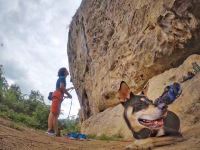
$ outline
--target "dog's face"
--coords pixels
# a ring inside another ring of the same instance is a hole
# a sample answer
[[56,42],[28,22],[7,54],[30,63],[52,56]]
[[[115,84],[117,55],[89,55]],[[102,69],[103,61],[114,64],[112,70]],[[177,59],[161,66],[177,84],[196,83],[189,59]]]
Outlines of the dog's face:
[[120,86],[119,93],[119,98],[125,108],[125,115],[128,122],[127,122],[131,128],[133,130],[136,132],[140,131],[145,128],[147,128],[151,130],[158,130],[162,128],[163,128],[164,123],[163,120],[166,115],[167,111],[167,107],[164,105],[160,105],[156,107],[153,103],[153,102],[149,100],[144,96],[135,95],[130,92],[130,88],[128,86],[125,82],[122,82]]
[[[134,103],[126,108],[126,114],[129,122],[132,128],[136,132],[137,132],[144,128],[147,128],[151,130],[158,130],[162,128],[163,128],[164,123],[163,120],[165,116],[166,112],[166,110],[158,108],[151,104],[147,104],[147,103],[140,100],[137,100],[140,102]],[[132,96],[131,98],[133,98]]]

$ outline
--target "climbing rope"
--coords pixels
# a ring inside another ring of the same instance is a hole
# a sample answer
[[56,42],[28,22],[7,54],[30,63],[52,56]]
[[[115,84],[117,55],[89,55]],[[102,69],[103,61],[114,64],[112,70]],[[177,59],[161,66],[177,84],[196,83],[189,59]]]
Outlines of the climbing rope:
[[68,118],[69,120],[71,110],[72,102],[72,98],[71,100],[70,107],[68,115],[67,119]]
[[[72,103],[72,99],[71,97],[70,107],[67,119],[69,119],[71,111]],[[70,93],[71,90],[72,92],[72,89],[68,91]],[[66,96],[65,98],[67,98]]]

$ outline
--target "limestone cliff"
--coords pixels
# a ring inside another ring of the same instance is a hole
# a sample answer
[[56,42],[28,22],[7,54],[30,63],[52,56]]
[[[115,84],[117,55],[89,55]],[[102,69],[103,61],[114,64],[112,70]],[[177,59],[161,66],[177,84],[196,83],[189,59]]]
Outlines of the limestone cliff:
[[114,0],[83,0],[81,5],[74,16],[69,29],[68,48],[68,54],[72,81],[76,89],[81,106],[80,116],[82,121],[86,120],[91,116],[99,113],[110,107],[119,103],[116,97],[116,93],[120,81],[125,80],[131,87],[133,91],[138,92],[150,78],[165,71],[166,70],[179,65],[190,55],[196,53],[200,53],[200,0]]

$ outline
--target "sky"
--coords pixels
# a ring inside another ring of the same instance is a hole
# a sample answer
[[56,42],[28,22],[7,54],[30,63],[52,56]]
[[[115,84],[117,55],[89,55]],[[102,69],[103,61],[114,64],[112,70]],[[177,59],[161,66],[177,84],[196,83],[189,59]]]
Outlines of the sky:
[[[47,99],[47,96],[50,91],[54,91],[57,78],[57,72],[60,67],[69,67],[67,53],[68,29],[69,25],[73,16],[81,3],[81,0],[0,0],[0,65],[4,65],[4,72],[9,84],[18,84],[24,94],[29,94],[31,90],[39,90],[45,98],[45,103],[50,105],[51,102]],[[70,115],[77,115],[79,108],[80,108],[77,96],[74,90],[71,93],[73,97],[72,102],[72,109]],[[71,100],[67,98],[62,104],[61,109],[63,113],[59,118],[65,118],[68,116]],[[74,86],[70,82],[70,77],[67,77],[67,87]]]

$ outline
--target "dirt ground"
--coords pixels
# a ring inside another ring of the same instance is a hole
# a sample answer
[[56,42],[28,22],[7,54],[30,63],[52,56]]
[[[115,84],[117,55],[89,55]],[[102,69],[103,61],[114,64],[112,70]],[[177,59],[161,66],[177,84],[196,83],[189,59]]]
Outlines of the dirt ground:
[[[117,150],[121,150],[125,149],[126,146],[132,143],[131,141],[110,141],[90,140],[86,141],[70,140],[64,137],[51,137],[47,135],[43,132],[32,129],[25,127],[23,127],[17,124],[7,120],[0,118],[0,150],[64,150]],[[164,146],[165,147],[156,148],[156,150],[189,150],[187,149],[194,150],[200,150],[200,125],[199,125],[186,132],[185,135],[186,141],[178,143],[174,145]]]
[[0,118],[0,150],[64,150],[62,149],[69,150],[100,150],[109,149],[107,150],[118,149],[124,149],[124,147],[130,143],[130,141],[128,142],[110,141],[90,140],[86,141],[70,140],[64,137],[51,137],[44,133],[44,132],[35,130],[20,126],[10,121]]

